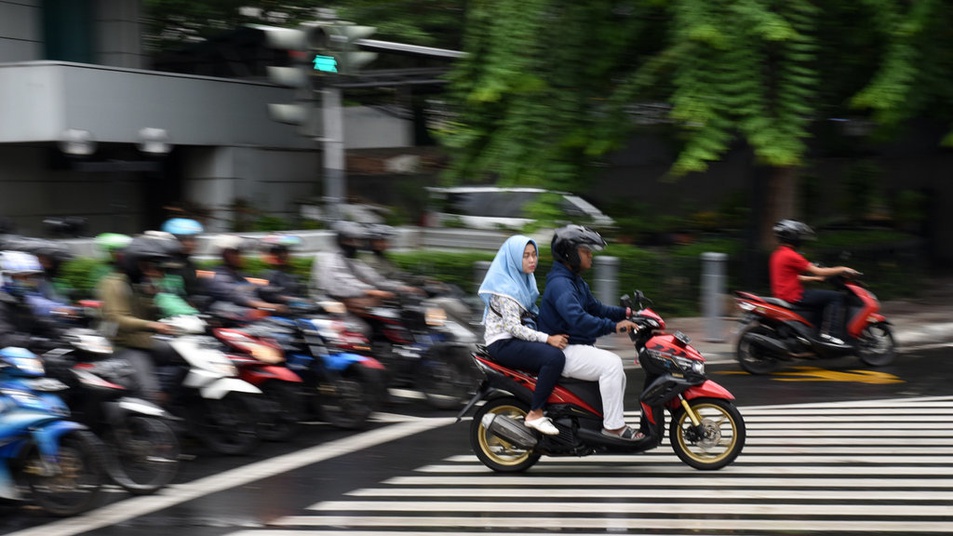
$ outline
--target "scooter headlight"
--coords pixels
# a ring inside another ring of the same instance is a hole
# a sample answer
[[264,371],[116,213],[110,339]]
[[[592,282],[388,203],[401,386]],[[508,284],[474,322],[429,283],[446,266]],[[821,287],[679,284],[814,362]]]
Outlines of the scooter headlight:
[[443,308],[435,307],[426,308],[425,315],[425,321],[428,326],[437,327],[443,326],[447,318],[446,313]]
[[674,357],[675,361],[679,367],[686,371],[690,371],[692,374],[699,375],[705,375],[705,364],[701,361],[678,357]]

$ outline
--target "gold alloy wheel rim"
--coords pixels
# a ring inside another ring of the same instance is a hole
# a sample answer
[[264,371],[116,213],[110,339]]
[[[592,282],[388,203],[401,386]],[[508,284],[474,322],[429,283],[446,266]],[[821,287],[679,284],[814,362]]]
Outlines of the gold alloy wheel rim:
[[[687,414],[683,412],[678,422],[679,433],[676,439],[684,452],[697,462],[708,465],[720,462],[732,453],[738,440],[738,429],[737,424],[729,413],[722,407],[712,404],[701,404],[692,408],[700,416],[702,424],[709,427],[713,426],[717,431],[719,440],[713,446],[704,447],[705,437],[700,441],[690,444],[685,441],[685,426],[692,426]],[[724,437],[722,424],[728,423],[731,435],[730,440],[727,444],[721,444],[720,439]],[[720,454],[712,456],[707,454],[710,448],[718,448],[723,449]],[[718,415],[704,414],[705,410],[715,410]],[[705,452],[699,452],[700,448]]]
[[[530,457],[530,451],[518,448],[503,439],[491,434],[481,422],[478,429],[479,444],[483,453],[495,463],[502,466],[515,466],[525,462]],[[504,405],[493,409],[489,414],[502,415],[513,418],[524,418],[527,413],[519,408],[511,405]],[[513,454],[500,454],[501,448],[503,452]]]

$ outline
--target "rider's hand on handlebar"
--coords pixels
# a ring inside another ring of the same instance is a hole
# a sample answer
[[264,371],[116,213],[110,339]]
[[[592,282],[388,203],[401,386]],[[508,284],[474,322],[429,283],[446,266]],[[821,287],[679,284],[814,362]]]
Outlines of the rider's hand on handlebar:
[[842,268],[841,275],[848,277],[855,277],[861,274],[860,273],[860,272],[851,268],[847,267],[840,267]]
[[623,333],[637,331],[639,329],[638,325],[633,322],[629,320],[622,320],[616,324],[615,333]]
[[174,335],[177,331],[175,327],[169,324],[161,322],[152,322],[151,329],[157,333],[164,335]]

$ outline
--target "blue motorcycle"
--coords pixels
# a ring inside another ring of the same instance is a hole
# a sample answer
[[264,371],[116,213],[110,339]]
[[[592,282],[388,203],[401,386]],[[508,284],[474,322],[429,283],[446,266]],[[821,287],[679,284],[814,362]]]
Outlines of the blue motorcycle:
[[387,396],[384,366],[375,358],[361,354],[370,350],[366,337],[346,321],[340,314],[327,311],[324,306],[312,304],[294,304],[291,317],[268,317],[244,328],[250,335],[270,338],[278,342],[284,352],[287,367],[301,377],[305,402],[304,410],[339,428],[358,429],[365,426],[371,413],[380,408]]
[[89,510],[98,504],[105,476],[102,452],[106,449],[101,442],[86,426],[69,420],[69,408],[55,393],[67,387],[60,381],[45,377],[42,361],[33,353],[22,348],[5,348],[0,351],[0,498],[16,500],[30,500],[51,514],[58,516],[71,516]]

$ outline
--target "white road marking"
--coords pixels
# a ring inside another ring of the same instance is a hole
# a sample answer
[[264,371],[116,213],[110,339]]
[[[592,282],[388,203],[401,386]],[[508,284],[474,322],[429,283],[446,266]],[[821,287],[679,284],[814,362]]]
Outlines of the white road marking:
[[326,460],[399,439],[455,422],[453,418],[433,418],[429,419],[418,419],[373,430],[284,455],[243,466],[189,483],[168,488],[155,495],[132,498],[103,507],[83,515],[12,533],[6,536],[70,536],[116,524],[145,515],[210,494],[240,486]]

